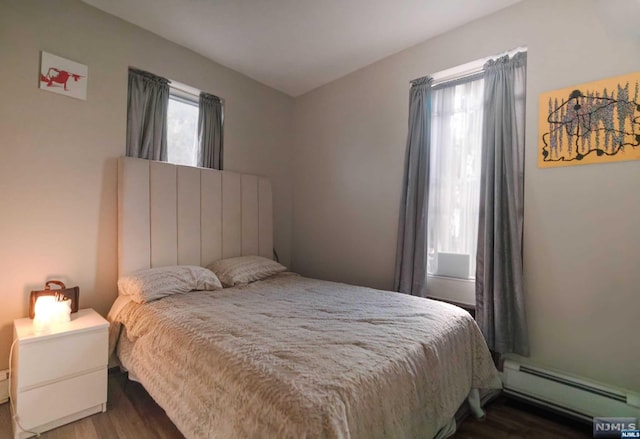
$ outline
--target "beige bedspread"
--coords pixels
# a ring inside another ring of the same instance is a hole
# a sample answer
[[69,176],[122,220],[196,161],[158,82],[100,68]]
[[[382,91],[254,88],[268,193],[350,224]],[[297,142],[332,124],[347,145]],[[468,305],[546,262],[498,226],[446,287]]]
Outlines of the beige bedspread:
[[129,342],[121,343],[118,353],[125,367],[134,373],[187,438],[365,438],[431,438],[449,421],[472,388],[496,388],[501,384],[480,331],[468,313],[452,305],[395,293],[309,279],[284,273],[249,285],[210,292],[195,292],[169,297],[143,305],[130,303],[121,310],[116,319],[127,327],[123,334]]

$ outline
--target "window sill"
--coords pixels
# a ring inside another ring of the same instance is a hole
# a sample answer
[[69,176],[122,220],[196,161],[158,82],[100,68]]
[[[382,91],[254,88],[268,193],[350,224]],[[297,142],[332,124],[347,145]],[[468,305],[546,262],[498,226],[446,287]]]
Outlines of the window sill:
[[428,274],[427,277],[429,278],[433,278],[447,280],[464,282],[471,283],[475,283],[475,278],[462,278],[454,277],[439,275],[434,275]]
[[427,298],[438,301],[451,304],[459,307],[465,310],[470,313],[473,318],[475,319],[476,308],[475,305],[468,304],[455,301],[438,297],[432,296],[427,296]]
[[440,276],[428,276],[427,283],[427,296],[433,298],[456,304],[462,304],[468,307],[475,307],[475,280]]

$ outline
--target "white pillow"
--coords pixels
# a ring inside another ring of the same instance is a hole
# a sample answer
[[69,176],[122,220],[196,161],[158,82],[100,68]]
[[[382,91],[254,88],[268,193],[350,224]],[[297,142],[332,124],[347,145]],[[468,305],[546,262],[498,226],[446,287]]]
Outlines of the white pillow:
[[272,260],[258,256],[243,256],[233,258],[221,259],[206,267],[216,274],[224,286],[227,287],[249,283],[255,281],[264,279],[278,273],[286,270],[286,267]]
[[219,279],[212,271],[198,266],[169,266],[142,270],[118,279],[118,289],[120,295],[130,296],[136,303],[145,303],[175,294],[182,294],[197,290],[215,290],[223,288]]

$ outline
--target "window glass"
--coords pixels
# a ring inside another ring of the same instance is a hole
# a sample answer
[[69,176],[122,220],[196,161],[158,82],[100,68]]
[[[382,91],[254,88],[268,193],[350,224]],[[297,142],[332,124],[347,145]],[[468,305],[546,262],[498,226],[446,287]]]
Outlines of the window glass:
[[429,274],[469,279],[475,276],[479,200],[481,161],[481,147],[484,80],[477,79],[435,89],[432,93],[432,105],[428,226],[428,263],[427,270]]
[[182,165],[197,166],[197,141],[198,103],[189,101],[185,99],[170,96],[168,107],[167,122],[167,136],[168,162]]

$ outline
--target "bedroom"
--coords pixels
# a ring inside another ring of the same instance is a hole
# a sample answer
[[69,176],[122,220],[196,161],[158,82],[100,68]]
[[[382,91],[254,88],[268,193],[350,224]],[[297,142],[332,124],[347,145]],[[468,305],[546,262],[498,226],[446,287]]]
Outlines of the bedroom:
[[[408,83],[412,79],[521,46],[528,47],[525,183],[524,265],[532,363],[636,391],[640,391],[640,349],[637,326],[640,242],[637,225],[640,214],[639,197],[632,195],[640,179],[638,161],[539,170],[535,159],[537,98],[542,92],[640,70],[638,35],[625,34],[602,13],[599,2],[526,0],[381,60],[294,99],[153,34],[78,1],[44,2],[1,2],[0,44],[3,108],[0,129],[2,144],[0,198],[3,209],[1,261],[5,280],[0,311],[0,369],[7,369],[13,320],[27,315],[28,292],[42,287],[45,280],[56,277],[81,288],[81,303],[105,316],[117,293],[117,158],[124,153],[127,67],[136,66],[225,98],[225,169],[268,176],[273,184],[275,246],[283,263],[302,275],[386,289],[392,288],[398,215],[408,115]],[[88,101],[78,101],[39,91],[35,83],[41,49],[89,65]],[[569,197],[557,188],[571,185],[582,188]]]

